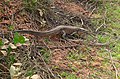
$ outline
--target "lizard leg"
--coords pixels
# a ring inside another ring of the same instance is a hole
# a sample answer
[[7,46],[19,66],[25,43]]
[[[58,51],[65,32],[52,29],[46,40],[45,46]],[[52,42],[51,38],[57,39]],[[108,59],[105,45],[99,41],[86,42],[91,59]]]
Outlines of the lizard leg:
[[74,32],[69,35],[73,35],[77,33],[78,32]]
[[67,40],[66,36],[66,32],[63,30],[61,31],[62,37],[61,35],[60,41],[66,42]]
[[63,29],[62,32],[63,33],[62,36],[63,39],[66,39],[66,33]]

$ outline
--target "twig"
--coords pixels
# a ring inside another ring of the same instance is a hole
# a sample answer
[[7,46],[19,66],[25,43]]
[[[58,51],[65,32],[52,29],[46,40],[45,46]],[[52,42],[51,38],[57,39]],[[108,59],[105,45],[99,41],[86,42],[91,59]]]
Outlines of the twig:
[[[84,45],[84,43],[81,44],[82,43],[77,44],[68,46],[54,46],[50,47],[45,45],[46,46],[35,46],[38,48],[43,48],[44,47],[50,49],[61,49],[74,48]],[[89,44],[86,45],[90,46],[108,46],[110,44],[108,43],[96,43],[92,44],[93,43]]]
[[112,58],[111,51],[107,49],[106,49],[108,52],[110,57],[111,63],[114,69],[115,69],[116,79],[118,79],[118,71],[113,61],[113,56]]
[[103,24],[102,24],[94,31],[97,32],[98,32],[99,29],[105,25]]
[[89,17],[91,17],[93,13],[96,9],[96,6],[89,15]]
[[53,74],[51,70],[45,62],[44,59],[40,53],[37,53],[41,58],[44,64],[47,68],[53,77],[56,78],[54,74]]
[[[51,49],[63,49],[66,48],[64,49],[76,47],[81,46],[77,44],[77,45],[65,46],[53,46],[48,48]],[[44,46],[42,46],[37,46],[37,48],[40,48]],[[46,47],[45,45],[44,47]]]
[[10,70],[7,68],[7,67],[0,63],[0,65],[8,71]]

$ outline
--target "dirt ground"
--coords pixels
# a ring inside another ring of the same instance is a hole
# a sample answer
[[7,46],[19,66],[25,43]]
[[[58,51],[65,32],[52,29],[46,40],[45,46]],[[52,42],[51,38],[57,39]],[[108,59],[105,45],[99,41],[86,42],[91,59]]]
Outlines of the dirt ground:
[[[103,58],[98,55],[98,51],[102,48],[106,48],[110,49],[108,45],[91,45],[89,44],[93,44],[96,39],[92,37],[88,34],[82,33],[80,33],[74,36],[68,37],[73,39],[69,41],[62,39],[60,35],[51,36],[47,37],[41,37],[28,34],[24,33],[26,34],[20,34],[22,35],[29,39],[28,43],[18,46],[20,45],[14,45],[18,47],[14,49],[8,48],[4,50],[5,51],[10,52],[6,54],[4,53],[0,53],[0,79],[10,79],[11,77],[11,66],[14,66],[15,63],[21,63],[21,65],[17,65],[15,66],[20,66],[19,74],[19,76],[17,71],[16,74],[18,75],[13,75],[13,79],[31,79],[29,78],[34,76],[32,75],[38,74],[36,78],[30,78],[32,79],[36,79],[39,75],[39,79],[115,79],[114,76],[109,76],[114,72],[110,71],[115,69],[108,65],[111,63],[103,64],[104,61],[108,61],[110,60],[106,59]],[[33,6],[34,2],[28,3],[32,5],[27,6],[27,0],[4,0],[0,1],[0,39],[6,39],[10,41],[4,45],[7,45],[14,42],[13,39],[15,35],[12,31],[15,30],[23,30],[28,29],[26,30],[42,31],[49,30],[59,25],[70,25],[80,27],[87,29],[92,33],[94,33],[95,29],[97,28],[92,21],[93,14],[95,14],[94,11],[97,6],[97,1],[87,0],[52,0],[52,2],[50,2],[38,1],[37,5]],[[0,50],[3,51],[3,49],[1,48]],[[77,39],[77,41],[72,40]],[[80,41],[78,41],[79,38]]]

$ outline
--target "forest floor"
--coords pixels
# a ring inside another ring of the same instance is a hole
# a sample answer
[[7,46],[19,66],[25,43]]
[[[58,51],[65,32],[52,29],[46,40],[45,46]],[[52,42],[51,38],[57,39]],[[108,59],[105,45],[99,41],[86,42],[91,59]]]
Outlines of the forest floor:
[[[29,1],[25,0],[2,0],[0,3],[0,79],[120,79],[120,0],[110,1],[102,1],[84,0],[86,1],[78,0],[53,0],[53,2],[44,2],[48,0],[41,1],[33,0]],[[89,30],[92,36],[88,34],[82,33],[76,34],[72,36],[68,36],[71,40],[69,41],[64,39],[58,34],[54,36],[44,37],[35,36],[27,33],[22,34],[18,33],[13,33],[14,30],[22,30],[26,29],[29,30],[42,31],[49,30],[60,25],[69,25],[73,26],[82,27]],[[94,45],[97,43],[100,45]]]

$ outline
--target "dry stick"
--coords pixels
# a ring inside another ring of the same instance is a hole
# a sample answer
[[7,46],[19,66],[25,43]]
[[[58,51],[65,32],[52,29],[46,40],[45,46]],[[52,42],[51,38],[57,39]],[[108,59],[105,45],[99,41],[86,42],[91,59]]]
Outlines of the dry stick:
[[45,62],[44,59],[40,53],[37,53],[41,58],[44,63],[44,64],[47,68],[53,77],[56,78],[54,74],[53,74],[51,70]]
[[7,67],[0,63],[0,65],[6,69],[8,72],[9,70]]
[[[71,48],[78,47],[82,45],[85,45],[83,44],[75,44],[77,45],[65,46],[55,46],[49,47],[45,45],[46,46],[35,46],[38,48],[47,47],[45,48],[54,49],[58,49]],[[98,43],[94,44],[87,44],[90,46],[108,46],[110,44],[108,43]]]
[[[36,51],[37,53],[41,58],[44,64],[47,68],[50,73],[51,73],[54,78],[55,76],[54,75],[49,68],[45,62],[44,59],[41,54]],[[47,71],[45,72],[49,74]],[[50,79],[50,75],[49,78]],[[47,46],[47,48],[48,48],[48,47]],[[44,69],[44,71],[45,71],[45,70]]]
[[103,17],[104,22],[102,23],[104,24],[99,25],[101,26],[97,28],[96,31],[97,32],[100,28],[105,26],[106,24],[105,20],[107,11],[106,9],[108,8],[106,8],[104,2],[105,4],[104,0],[103,1],[103,2],[105,10]]
[[[80,46],[80,45],[77,44],[77,45],[71,45],[71,46],[52,46],[52,47],[49,47],[49,49],[64,49],[64,48],[67,49],[67,48],[73,48],[73,47],[77,47]],[[41,48],[41,46],[37,46],[37,48]],[[45,45],[44,47],[46,47]],[[47,48],[48,48],[48,47]]]
[[116,79],[118,79],[118,71],[113,61],[112,54],[111,56],[111,51],[107,49],[106,49],[108,52],[110,57],[111,63],[114,69],[115,69],[116,75]]
[[91,17],[93,13],[96,9],[96,6],[88,16]]
[[[39,70],[41,70],[47,73],[48,74],[49,74],[46,70],[41,67],[39,67],[39,66],[35,58],[33,58],[36,62],[33,63],[37,64],[35,65],[41,69]],[[45,78],[42,76],[41,74],[42,78]]]

